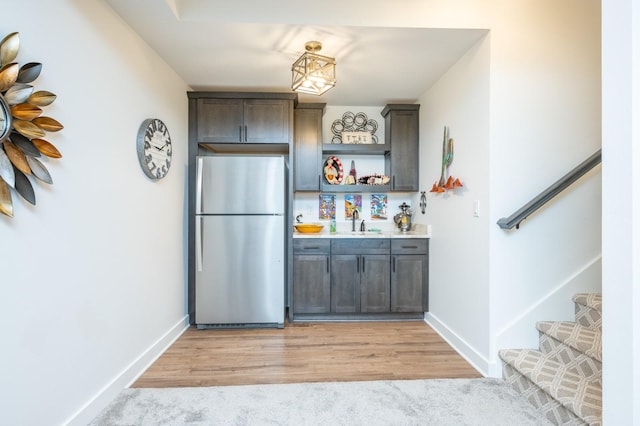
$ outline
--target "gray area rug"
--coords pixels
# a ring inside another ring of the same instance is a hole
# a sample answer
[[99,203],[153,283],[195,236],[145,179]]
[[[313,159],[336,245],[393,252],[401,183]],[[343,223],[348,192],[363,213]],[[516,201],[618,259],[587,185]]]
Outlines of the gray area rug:
[[234,386],[193,388],[125,389],[90,425],[436,425],[441,426],[486,425],[499,426],[550,425],[525,398],[499,379],[438,379],[426,380],[314,383]]

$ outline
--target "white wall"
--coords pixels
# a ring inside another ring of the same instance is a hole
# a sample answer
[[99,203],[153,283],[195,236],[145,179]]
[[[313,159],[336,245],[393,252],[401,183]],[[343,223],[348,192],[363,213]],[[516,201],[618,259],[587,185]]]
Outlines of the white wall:
[[[0,216],[0,316],[3,327],[0,366],[2,405],[0,423],[27,425],[60,424],[72,420],[84,425],[185,326],[184,204],[187,128],[186,84],[101,1],[52,1],[25,0],[3,2],[2,37],[13,31],[20,31],[20,50],[17,60],[21,65],[32,61],[44,63],[42,74],[34,83],[36,90],[50,90],[58,95],[56,102],[44,110],[66,127],[57,134],[50,134],[49,140],[61,150],[63,159],[45,161],[55,185],[36,184],[37,205],[33,208],[14,194],[14,218]],[[138,164],[135,145],[139,124],[148,117],[162,118],[168,126],[173,140],[173,166],[166,179],[156,183],[146,178]]]
[[[500,18],[491,29],[491,156],[489,173],[491,223],[510,214],[597,150],[601,143],[600,109],[600,76],[599,5],[597,1],[561,2],[563,3],[535,2],[524,8],[521,3],[510,3],[501,9]],[[555,289],[598,256],[601,250],[600,221],[600,176],[595,172],[525,221],[519,230],[505,232],[494,225],[490,227],[491,330],[493,334],[505,328],[517,317],[550,294],[558,295]],[[491,351],[494,362],[498,349],[519,345],[521,341],[502,341],[500,348],[494,339]],[[532,323],[527,346],[535,346],[537,337]],[[564,312],[556,315],[573,313],[573,303],[567,299]],[[499,363],[494,363],[493,374],[499,374]]]
[[[497,219],[509,215],[590,155],[600,147],[600,73],[599,6],[596,1],[584,2],[563,2],[560,8],[556,2],[514,2],[501,5],[499,9],[470,7],[475,14],[449,16],[449,7],[432,7],[440,17],[439,25],[455,28],[463,25],[489,29],[490,34],[444,75],[442,79],[421,97],[421,180],[427,192],[440,175],[443,125],[449,125],[455,142],[455,158],[449,174],[462,177],[466,187],[451,194],[430,195],[426,221],[433,225],[430,259],[430,313],[426,319],[485,374],[501,376],[497,351],[503,347],[537,346],[536,320],[569,318],[574,313],[570,295],[576,291],[599,291],[601,238],[600,231],[601,184],[599,167],[523,223],[520,230],[505,231],[496,226]],[[474,199],[480,201],[480,218],[472,217]]]
[[[420,99],[420,172],[421,190],[427,193],[427,214],[416,216],[419,223],[432,223],[433,233],[430,243],[430,282],[428,322],[471,361],[477,368],[485,369],[489,355],[489,241],[488,237],[489,219],[489,106],[490,36],[488,35],[473,47],[429,90]],[[449,137],[454,140],[454,158],[447,175],[459,178],[465,186],[445,193],[430,193],[431,186],[440,179],[444,126],[449,127]],[[474,199],[479,201],[479,217],[473,217]],[[413,204],[420,203],[417,194]]]
[[640,279],[640,148],[640,132],[638,119],[640,112],[640,0],[612,0],[603,2],[602,18],[603,78],[603,183],[606,190],[603,194],[603,362],[605,366],[603,374],[603,420],[605,425],[640,425]]

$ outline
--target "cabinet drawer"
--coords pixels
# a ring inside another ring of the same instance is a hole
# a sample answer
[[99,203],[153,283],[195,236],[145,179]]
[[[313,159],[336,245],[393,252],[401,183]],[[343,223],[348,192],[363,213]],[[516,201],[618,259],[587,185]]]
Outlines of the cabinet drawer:
[[293,239],[293,250],[294,254],[330,254],[330,240],[317,238],[311,239],[299,239],[295,238],[297,239]]
[[355,239],[335,239],[331,241],[331,248],[332,254],[355,254],[359,255],[374,254],[390,254],[390,240],[383,238],[357,238]]
[[428,239],[418,239],[409,238],[405,239],[391,239],[391,250],[392,254],[428,254]]

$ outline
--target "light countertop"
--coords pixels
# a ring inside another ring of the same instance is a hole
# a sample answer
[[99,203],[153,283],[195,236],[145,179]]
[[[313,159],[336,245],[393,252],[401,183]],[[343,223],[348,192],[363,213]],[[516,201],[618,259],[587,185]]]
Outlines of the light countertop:
[[425,225],[415,224],[410,231],[404,232],[400,231],[397,227],[389,228],[371,226],[371,228],[379,228],[379,231],[352,232],[350,228],[338,227],[337,232],[333,233],[329,232],[329,227],[327,223],[320,233],[300,233],[294,229],[293,234],[293,238],[431,238],[431,225]]

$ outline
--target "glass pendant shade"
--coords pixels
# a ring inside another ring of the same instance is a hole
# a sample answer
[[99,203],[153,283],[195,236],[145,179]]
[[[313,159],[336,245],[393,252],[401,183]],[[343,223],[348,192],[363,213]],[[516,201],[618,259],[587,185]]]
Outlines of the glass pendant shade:
[[307,51],[298,58],[292,65],[292,88],[294,91],[316,95],[321,95],[336,85],[335,74],[335,59],[330,57],[319,55],[315,53],[321,49],[321,44],[318,42],[308,42],[305,46]]

